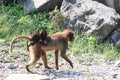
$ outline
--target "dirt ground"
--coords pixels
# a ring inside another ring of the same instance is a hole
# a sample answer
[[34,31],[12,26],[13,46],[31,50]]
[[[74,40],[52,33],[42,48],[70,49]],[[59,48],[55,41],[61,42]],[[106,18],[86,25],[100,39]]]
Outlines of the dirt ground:
[[[72,54],[68,55],[70,59],[71,59],[74,66],[73,70],[68,63],[60,57],[59,58],[59,70],[55,70],[54,59],[54,55],[51,54],[51,57],[48,57],[48,65],[53,68],[49,70],[44,68],[40,59],[35,66],[30,70],[32,70],[34,74],[42,75],[46,75],[47,76],[52,80],[54,79],[55,80],[120,80],[120,68],[115,66],[114,65],[113,63],[109,62],[107,62],[107,63],[102,60],[98,63],[100,64],[94,64],[94,61],[92,61],[78,62],[77,56],[75,56]],[[0,44],[0,80],[4,80],[9,76],[13,74],[32,74],[28,72],[27,72],[25,68],[25,66],[29,60],[29,56],[25,46],[21,46],[15,45],[13,52],[13,56],[10,56],[8,53],[9,45]],[[89,56],[85,56],[88,57],[89,59]]]

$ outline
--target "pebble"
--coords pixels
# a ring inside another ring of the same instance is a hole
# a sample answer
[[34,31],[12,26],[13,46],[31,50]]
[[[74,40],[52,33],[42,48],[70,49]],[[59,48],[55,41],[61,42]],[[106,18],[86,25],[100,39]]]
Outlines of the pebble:
[[120,67],[120,60],[116,61],[117,62],[113,65],[116,67]]
[[117,78],[117,74],[115,74],[114,73],[113,78]]
[[35,65],[35,68],[40,68],[40,67],[42,64],[43,63],[39,63]]
[[12,63],[8,65],[8,69],[15,69],[19,66],[16,64],[15,64]]

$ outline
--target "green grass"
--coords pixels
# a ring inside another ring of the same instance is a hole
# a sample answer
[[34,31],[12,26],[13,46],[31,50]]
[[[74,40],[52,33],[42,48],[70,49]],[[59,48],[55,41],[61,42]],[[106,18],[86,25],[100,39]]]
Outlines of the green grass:
[[99,60],[99,58],[103,58],[103,59],[111,61],[112,60],[116,60],[120,58],[120,55],[117,48],[113,46],[114,45],[107,42],[103,43],[99,42],[98,38],[94,36],[84,35],[80,35],[76,34],[76,37],[75,42],[72,42],[74,43],[69,45],[72,47],[71,50],[74,55],[81,56],[83,54],[89,53],[87,54],[90,54],[86,56],[86,59],[89,55],[89,59],[94,60],[95,54],[96,54],[100,55],[98,57]]
[[[0,38],[3,38],[9,43],[13,37],[20,35],[29,35],[37,32],[42,29],[43,29],[47,30],[49,34],[56,32],[55,28],[56,27],[52,26],[50,19],[49,21],[49,16],[50,16],[48,12],[32,14],[28,15],[24,13],[23,8],[22,6],[13,4],[15,5],[10,5],[6,7],[7,6],[0,5]],[[97,59],[102,58],[106,60],[113,60],[120,59],[120,55],[118,51],[112,44],[108,43],[99,43],[97,37],[93,36],[86,35],[76,33],[75,36],[75,41],[73,43],[69,44],[69,49],[73,54],[79,58],[81,58],[82,53],[83,54],[92,53],[89,55],[89,59],[94,60],[94,54],[100,55],[97,57],[99,58]],[[64,28],[60,29],[58,30],[63,30]]]
[[14,36],[25,34],[23,35],[29,35],[37,32],[42,29],[45,29],[51,31],[49,32],[54,32],[54,30],[51,24],[49,18],[48,20],[49,16],[49,13],[42,13],[36,14],[26,15],[23,10],[22,6],[18,5],[14,5],[8,6],[6,7],[1,5],[0,8],[0,17],[1,15],[0,22],[0,36],[1,38],[5,37],[4,38],[6,37],[6,39],[10,39]]

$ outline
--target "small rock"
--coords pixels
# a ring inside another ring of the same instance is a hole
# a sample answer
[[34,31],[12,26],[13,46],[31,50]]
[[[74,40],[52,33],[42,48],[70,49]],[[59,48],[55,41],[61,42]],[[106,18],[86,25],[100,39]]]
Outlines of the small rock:
[[120,48],[120,40],[118,40],[115,45],[116,45],[117,48]]
[[115,74],[114,73],[113,78],[117,78],[117,74]]
[[38,68],[43,64],[41,63],[38,64],[37,65],[36,63],[35,68]]
[[11,63],[8,67],[8,69],[15,69],[19,66],[16,64],[15,64]]
[[114,66],[116,67],[120,67],[120,60],[116,61],[116,62]]
[[4,65],[0,65],[0,68],[5,68],[5,66]]
[[51,79],[55,78],[55,76],[52,72],[49,76]]

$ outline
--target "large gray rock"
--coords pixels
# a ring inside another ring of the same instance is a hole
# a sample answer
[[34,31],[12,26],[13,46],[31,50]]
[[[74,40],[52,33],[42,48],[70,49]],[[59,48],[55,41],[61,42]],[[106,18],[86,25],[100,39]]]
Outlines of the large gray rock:
[[119,16],[114,9],[108,7],[102,4],[95,1],[87,0],[64,0],[61,7],[61,11],[63,15],[64,15],[66,20],[65,21],[66,28],[71,28],[75,30],[86,32],[86,33],[98,35],[100,38],[104,39],[112,32],[117,28],[117,25],[120,18],[119,17]]
[[3,2],[3,0],[0,0],[0,6]]
[[24,5],[24,3],[28,0],[16,0],[16,3],[23,5]]
[[39,12],[44,11],[48,11],[53,10],[57,5],[59,9],[60,5],[61,6],[63,0],[27,0],[24,4],[24,8],[26,12],[27,13],[31,13],[35,11],[41,11]]
[[120,0],[95,0],[102,3],[109,7],[114,8],[120,15]]
[[120,48],[120,38],[115,44],[116,47],[119,48]]
[[115,42],[119,42],[118,41],[120,38],[120,29],[118,29],[114,31],[110,37],[113,43],[118,45],[119,44]]

